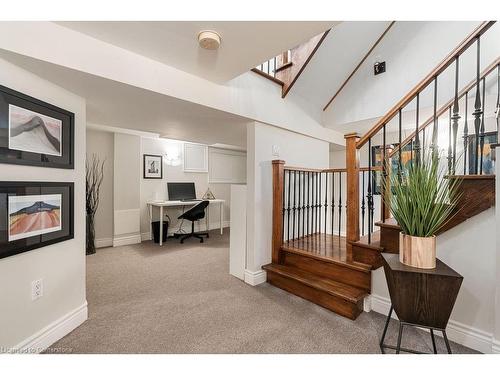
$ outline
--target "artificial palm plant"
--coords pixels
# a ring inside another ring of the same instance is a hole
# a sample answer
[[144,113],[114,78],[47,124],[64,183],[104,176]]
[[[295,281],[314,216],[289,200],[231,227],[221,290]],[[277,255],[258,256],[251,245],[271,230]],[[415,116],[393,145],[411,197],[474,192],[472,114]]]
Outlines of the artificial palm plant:
[[422,268],[435,268],[435,235],[447,222],[454,215],[456,205],[460,196],[459,189],[460,179],[455,178],[451,179],[446,176],[447,171],[440,163],[440,156],[433,152],[428,154],[423,153],[422,157],[417,157],[405,167],[401,167],[401,173],[391,175],[383,181],[385,194],[384,201],[389,205],[391,213],[401,228],[400,241],[400,261],[405,264]]

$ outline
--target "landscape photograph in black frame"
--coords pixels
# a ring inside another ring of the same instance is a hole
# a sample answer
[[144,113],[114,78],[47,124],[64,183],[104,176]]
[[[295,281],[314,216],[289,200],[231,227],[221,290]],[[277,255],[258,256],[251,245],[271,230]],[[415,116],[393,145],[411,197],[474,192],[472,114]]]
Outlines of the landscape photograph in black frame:
[[0,259],[31,250],[74,238],[74,182],[9,182],[0,182]]
[[0,163],[4,163],[57,168],[74,169],[74,114],[61,108],[0,85]]

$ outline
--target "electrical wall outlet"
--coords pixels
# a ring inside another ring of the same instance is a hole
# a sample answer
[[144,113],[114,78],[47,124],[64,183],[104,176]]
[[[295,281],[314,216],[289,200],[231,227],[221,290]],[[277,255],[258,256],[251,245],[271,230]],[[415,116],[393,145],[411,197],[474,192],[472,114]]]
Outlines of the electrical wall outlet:
[[32,301],[36,300],[42,297],[43,295],[43,279],[40,279],[32,281],[32,286],[31,290],[32,296]]

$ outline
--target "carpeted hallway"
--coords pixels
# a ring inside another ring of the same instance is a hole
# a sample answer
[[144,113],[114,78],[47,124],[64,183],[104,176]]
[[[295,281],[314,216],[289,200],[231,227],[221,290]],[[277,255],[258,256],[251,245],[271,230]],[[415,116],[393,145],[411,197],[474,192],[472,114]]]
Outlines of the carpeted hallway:
[[[221,237],[215,230],[203,245],[191,238],[182,245],[171,239],[162,248],[150,242],[138,245],[99,249],[97,254],[87,257],[87,298],[89,306],[89,319],[73,332],[54,344],[51,348],[73,353],[380,353],[378,342],[386,317],[373,312],[364,313],[354,322],[288,293],[267,284],[252,287],[229,275],[229,236],[227,232]],[[426,332],[406,327],[402,345],[418,350],[431,351],[430,337]],[[386,341],[394,343],[396,339],[396,325],[391,323]],[[471,349],[452,343],[453,353],[474,353]],[[438,337],[438,351],[445,352],[444,341]]]

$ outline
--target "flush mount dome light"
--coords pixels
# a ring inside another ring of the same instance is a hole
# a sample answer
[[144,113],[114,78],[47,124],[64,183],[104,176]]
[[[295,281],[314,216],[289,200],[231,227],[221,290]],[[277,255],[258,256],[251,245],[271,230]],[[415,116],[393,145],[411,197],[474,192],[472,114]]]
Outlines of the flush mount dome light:
[[217,32],[209,30],[204,30],[206,31],[201,31],[198,35],[198,39],[200,47],[210,50],[214,50],[218,49],[220,45],[221,39],[220,35]]

